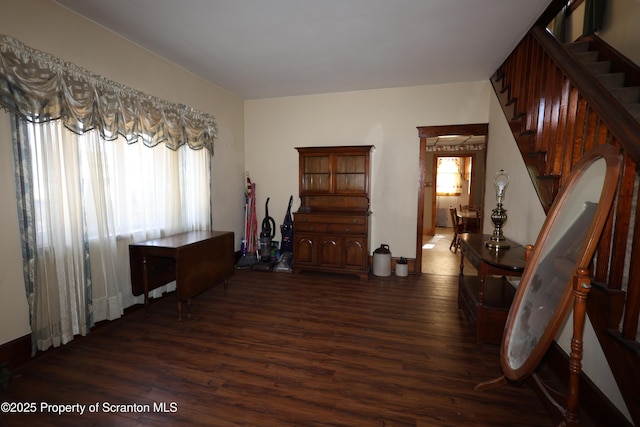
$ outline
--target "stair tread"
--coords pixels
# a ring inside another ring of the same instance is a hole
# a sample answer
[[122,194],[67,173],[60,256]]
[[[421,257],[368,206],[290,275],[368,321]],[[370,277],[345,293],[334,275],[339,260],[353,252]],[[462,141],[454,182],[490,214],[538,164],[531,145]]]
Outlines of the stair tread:
[[610,72],[611,68],[611,61],[598,61],[594,62],[584,63],[585,66],[594,74],[606,74]]
[[575,41],[577,42],[573,42],[565,44],[566,47],[571,51],[575,53],[578,52],[583,52],[588,50],[589,48],[589,42],[585,41]]
[[633,117],[640,121],[640,103],[636,103],[632,104],[628,104],[624,106],[630,113]]
[[584,63],[588,63],[597,62],[599,55],[600,54],[596,51],[585,51],[581,52],[574,52],[574,54],[578,60],[579,60]]
[[594,76],[608,89],[624,86],[625,74],[621,72],[617,73],[598,74]]
[[611,88],[610,92],[624,105],[636,103],[640,101],[640,86],[628,86],[626,87]]

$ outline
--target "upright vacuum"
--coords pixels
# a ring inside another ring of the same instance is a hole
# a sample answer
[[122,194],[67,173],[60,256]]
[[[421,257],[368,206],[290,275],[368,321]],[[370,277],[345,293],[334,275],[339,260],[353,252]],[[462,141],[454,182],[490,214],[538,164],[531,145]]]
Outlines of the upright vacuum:
[[281,249],[281,254],[279,259],[273,270],[277,272],[292,272],[293,250],[293,221],[291,213],[291,209],[293,200],[293,196],[290,196],[289,202],[283,223],[280,227],[281,229],[282,238],[280,247]]
[[268,205],[270,198],[267,198],[265,205],[265,217],[261,223],[262,228],[259,241],[260,262],[252,266],[252,269],[270,271],[272,268],[274,263],[271,251],[272,251],[272,240],[275,235],[275,222],[273,218],[269,216]]
[[282,239],[281,242],[281,253],[288,252],[293,253],[293,221],[291,213],[291,209],[293,200],[293,196],[290,196],[288,206],[283,223],[280,228],[281,228]]

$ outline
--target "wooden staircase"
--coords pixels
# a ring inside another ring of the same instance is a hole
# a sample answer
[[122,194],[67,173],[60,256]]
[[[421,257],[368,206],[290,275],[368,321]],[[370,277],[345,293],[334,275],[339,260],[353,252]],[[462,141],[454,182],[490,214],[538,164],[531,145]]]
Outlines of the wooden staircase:
[[640,120],[640,68],[617,52],[597,36],[590,36],[565,46],[574,57],[587,68],[636,120]]
[[561,185],[583,154],[598,144],[612,144],[623,154],[623,165],[616,198],[591,267],[594,284],[588,304],[588,314],[634,423],[640,426],[640,343],[638,325],[640,314],[640,244],[640,206],[638,202],[638,164],[640,160],[640,69],[597,37],[589,37],[567,46],[558,43],[539,20],[490,79],[500,101],[543,207],[547,213]]

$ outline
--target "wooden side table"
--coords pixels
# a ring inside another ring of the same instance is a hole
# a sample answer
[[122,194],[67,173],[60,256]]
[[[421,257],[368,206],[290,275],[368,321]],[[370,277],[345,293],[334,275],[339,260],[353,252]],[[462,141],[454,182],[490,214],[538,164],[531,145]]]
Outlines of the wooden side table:
[[224,282],[226,291],[227,279],[234,274],[234,233],[226,231],[193,231],[135,243],[129,246],[132,291],[133,295],[144,295],[145,311],[149,314],[148,292],[175,279],[176,284],[178,320],[182,321],[182,303],[186,301],[188,317],[190,314],[191,298],[220,282]]
[[[518,277],[522,275],[525,265],[525,248],[517,243],[509,241],[511,248],[497,251],[487,248],[484,243],[492,236],[474,233],[462,233],[460,237],[461,258],[458,293],[458,308],[463,312],[475,334],[477,344],[481,345],[485,343],[500,344],[509,310],[515,294],[515,287],[507,280],[505,276]],[[477,271],[477,276],[464,274],[464,262],[465,256]]]

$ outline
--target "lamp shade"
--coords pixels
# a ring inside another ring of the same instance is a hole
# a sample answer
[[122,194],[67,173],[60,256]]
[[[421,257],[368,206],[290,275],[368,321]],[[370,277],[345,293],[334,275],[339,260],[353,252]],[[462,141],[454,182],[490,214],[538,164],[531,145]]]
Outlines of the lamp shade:
[[499,201],[504,197],[506,189],[509,183],[509,176],[505,170],[501,169],[496,174],[494,181],[494,185],[496,192],[496,196]]

